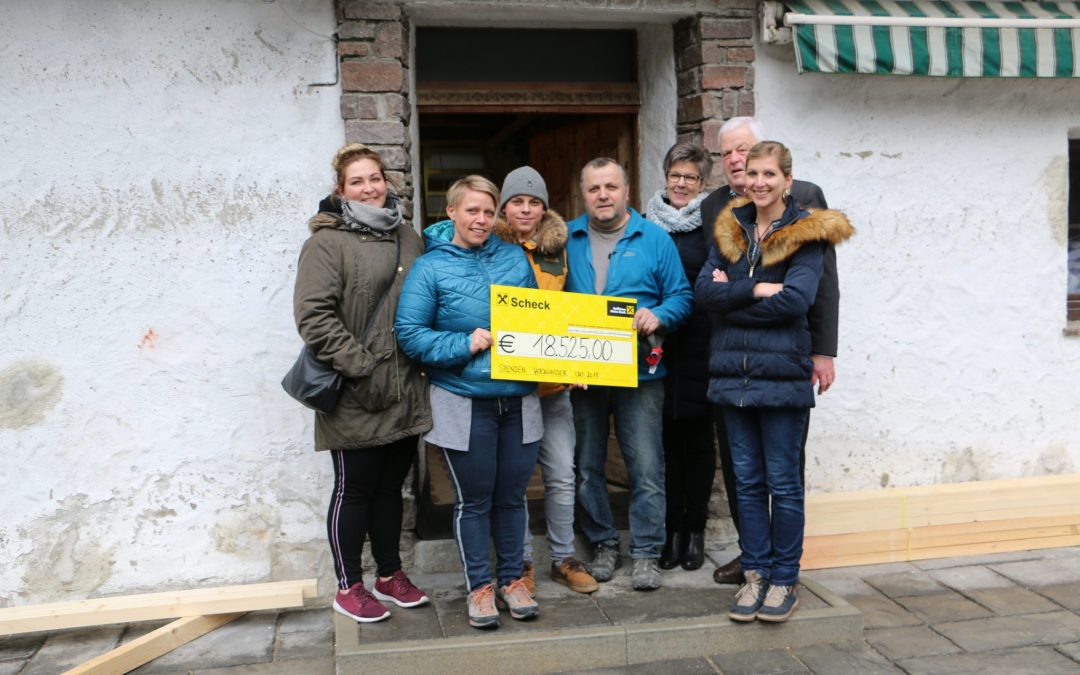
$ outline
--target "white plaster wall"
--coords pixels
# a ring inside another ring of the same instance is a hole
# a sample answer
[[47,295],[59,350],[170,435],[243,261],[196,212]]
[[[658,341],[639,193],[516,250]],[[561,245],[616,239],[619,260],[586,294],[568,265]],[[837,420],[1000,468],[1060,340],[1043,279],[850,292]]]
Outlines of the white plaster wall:
[[305,577],[326,571],[323,511],[331,475],[329,458],[312,452],[311,416],[284,395],[277,383],[300,346],[291,317],[292,284],[306,220],[333,183],[328,161],[343,139],[338,86],[311,86],[336,81],[332,0],[193,0],[183,3],[40,0],[0,4],[0,228],[0,514],[0,606],[115,592]]
[[1080,126],[1080,81],[953,80],[937,78],[796,74],[791,47],[759,49],[756,70],[757,110],[770,136],[791,145],[795,176],[821,184],[831,206],[847,212],[859,234],[837,250],[842,293],[837,381],[812,414],[807,475],[810,489],[828,491],[1013,477],[1080,471],[1080,337],[1065,337],[1067,137]]
[[676,141],[677,84],[674,60],[673,29],[671,25],[651,26],[638,27],[639,75],[640,94],[642,103],[638,119],[639,193],[640,201],[638,208],[642,211],[655,191],[664,187],[665,181],[662,165],[666,152]]

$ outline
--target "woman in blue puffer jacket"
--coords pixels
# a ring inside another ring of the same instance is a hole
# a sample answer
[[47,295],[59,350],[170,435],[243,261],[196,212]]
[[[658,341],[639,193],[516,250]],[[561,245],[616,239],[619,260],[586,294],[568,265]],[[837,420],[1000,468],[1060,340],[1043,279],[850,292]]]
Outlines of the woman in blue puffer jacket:
[[735,475],[743,569],[747,578],[728,616],[735,621],[761,620],[776,622],[786,621],[798,605],[797,587],[804,529],[804,491],[800,474],[800,446],[809,408],[814,405],[807,313],[814,300],[822,273],[826,243],[839,244],[855,232],[844,215],[835,211],[802,209],[791,197],[791,154],[783,144],[765,141],[752,147],[746,159],[747,198],[735,201],[718,217],[714,227],[716,243],[695,284],[697,303],[712,313],[708,397],[723,409]]
[[[539,440],[544,435],[536,383],[491,379],[490,284],[537,288],[533,270],[521,248],[492,236],[500,191],[484,177],[469,176],[454,183],[447,193],[449,218],[425,229],[426,252],[415,262],[405,282],[399,302],[396,323],[399,344],[409,357],[429,367],[433,427],[425,439],[442,448],[455,490],[454,529],[467,580],[469,623],[476,628],[496,628],[499,620],[496,603],[508,607],[512,619],[531,619],[538,615],[539,607],[522,582],[523,569],[522,534],[525,528],[525,489],[537,460]],[[494,586],[488,552],[489,539],[494,539],[496,563]]]

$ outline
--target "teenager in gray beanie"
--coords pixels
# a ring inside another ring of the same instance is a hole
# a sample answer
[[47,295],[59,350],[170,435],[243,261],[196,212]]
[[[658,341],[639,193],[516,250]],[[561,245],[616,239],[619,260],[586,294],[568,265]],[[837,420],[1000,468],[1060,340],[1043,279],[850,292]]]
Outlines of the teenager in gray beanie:
[[[582,594],[597,591],[598,584],[583,564],[575,558],[573,522],[575,501],[574,453],[576,437],[568,386],[560,383],[541,383],[539,389],[545,432],[540,442],[539,459],[542,468],[547,536],[551,560],[550,578]],[[548,206],[548,191],[543,179],[533,167],[522,166],[509,173],[504,180],[495,231],[504,240],[521,246],[533,268],[538,287],[543,290],[562,291],[565,285],[567,269],[565,249],[568,233],[564,220]],[[535,594],[535,570],[532,563],[531,535],[526,522],[523,538],[525,566],[524,584]]]
[[499,205],[498,211],[502,212],[507,202],[516,196],[521,195],[535,197],[541,201],[545,210],[549,208],[548,194],[545,181],[536,170],[529,166],[522,166],[512,171],[505,177],[501,191],[502,201]]

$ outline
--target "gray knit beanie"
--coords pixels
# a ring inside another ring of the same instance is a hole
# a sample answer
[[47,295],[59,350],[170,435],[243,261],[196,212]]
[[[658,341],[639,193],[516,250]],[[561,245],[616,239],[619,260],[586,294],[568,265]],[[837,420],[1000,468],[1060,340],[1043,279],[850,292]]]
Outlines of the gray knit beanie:
[[498,211],[502,211],[506,203],[515,196],[522,195],[535,197],[542,201],[546,210],[548,206],[548,193],[545,182],[538,172],[530,166],[522,166],[512,171],[505,177],[500,194],[502,199]]

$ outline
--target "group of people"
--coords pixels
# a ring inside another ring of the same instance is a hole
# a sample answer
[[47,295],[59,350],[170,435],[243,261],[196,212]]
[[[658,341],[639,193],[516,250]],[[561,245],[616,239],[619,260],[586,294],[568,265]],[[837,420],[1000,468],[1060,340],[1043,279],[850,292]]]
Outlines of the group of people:
[[[403,572],[398,548],[402,510],[401,488],[421,437],[441,449],[455,494],[453,529],[465,575],[469,624],[480,629],[498,627],[500,607],[520,621],[539,616],[525,489],[538,460],[542,470],[551,579],[581,593],[592,593],[623,565],[621,547],[608,496],[606,466],[610,418],[629,477],[629,548],[633,589],[654,590],[663,584],[661,569],[698,569],[704,564],[704,532],[718,448],[742,555],[713,574],[718,583],[742,583],[728,616],[737,621],[784,621],[795,611],[803,528],[803,449],[815,383],[823,393],[833,382],[838,294],[834,247],[854,232],[843,215],[826,209],[820,189],[792,179],[790,153],[782,144],[768,141],[753,118],[733,118],[720,131],[721,161],[727,187],[707,194],[712,158],[701,146],[678,142],[664,157],[665,186],[649,200],[644,215],[629,206],[630,180],[618,161],[601,157],[588,162],[579,173],[585,213],[568,223],[550,207],[544,177],[527,165],[507,174],[501,189],[483,176],[464,176],[447,191],[447,219],[425,228],[422,240],[404,219],[378,154],[358,143],[344,146],[333,159],[337,189],[321,203],[300,256],[294,302],[298,331],[312,352],[346,376],[345,391],[333,412],[316,414],[316,449],[331,451],[335,477],[326,524],[339,587],[332,607],[361,623],[387,619],[386,603],[413,608],[430,600]],[[489,288],[492,284],[635,298],[633,326],[640,340],[637,388],[492,380]],[[378,573],[370,591],[362,580],[361,553],[368,537]],[[593,555],[588,562],[577,560],[574,546],[575,507]]]

